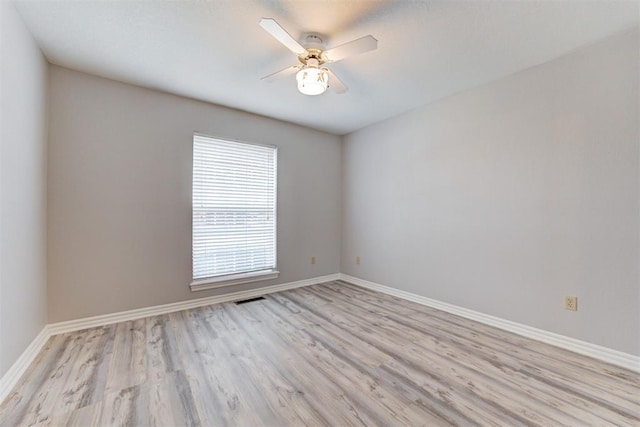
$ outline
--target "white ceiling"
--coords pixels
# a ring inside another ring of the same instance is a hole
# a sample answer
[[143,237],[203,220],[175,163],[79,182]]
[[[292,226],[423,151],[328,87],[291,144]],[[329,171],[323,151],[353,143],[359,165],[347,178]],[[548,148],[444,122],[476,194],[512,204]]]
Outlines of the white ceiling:
[[[338,134],[344,134],[430,102],[555,58],[577,48],[638,25],[640,4],[635,1],[457,1],[245,0],[213,1],[39,1],[17,2],[17,8],[50,62],[81,71],[243,110]],[[261,82],[260,77],[297,63],[295,56],[260,27],[257,22],[263,17],[273,17],[296,38],[307,32],[325,34],[330,48],[370,33],[379,40],[378,49],[331,65],[333,70],[350,89],[346,94],[327,93],[313,98],[297,93],[294,76],[271,83]]]

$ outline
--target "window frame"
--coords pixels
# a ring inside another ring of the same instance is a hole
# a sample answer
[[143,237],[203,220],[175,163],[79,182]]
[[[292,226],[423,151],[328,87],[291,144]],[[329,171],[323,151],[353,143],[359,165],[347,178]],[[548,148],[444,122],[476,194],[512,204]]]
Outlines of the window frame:
[[[274,279],[279,277],[278,264],[278,247],[277,243],[278,229],[278,147],[275,145],[250,142],[198,132],[192,133],[191,172],[191,272],[192,280],[190,284],[191,291],[197,291],[232,286],[241,284]],[[195,279],[194,276],[194,205],[194,183],[195,145],[196,136],[197,137],[232,143],[265,147],[273,149],[274,161],[273,165],[274,171],[274,229],[273,233],[274,261],[274,265],[273,269],[256,270],[221,275]]]

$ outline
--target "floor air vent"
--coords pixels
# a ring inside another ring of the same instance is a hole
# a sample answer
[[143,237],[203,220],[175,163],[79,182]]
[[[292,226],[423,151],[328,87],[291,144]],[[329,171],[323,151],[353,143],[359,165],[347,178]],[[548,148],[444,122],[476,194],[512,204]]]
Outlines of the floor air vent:
[[238,305],[266,299],[264,297],[260,296],[261,297],[257,297],[243,300],[236,301],[235,304]]

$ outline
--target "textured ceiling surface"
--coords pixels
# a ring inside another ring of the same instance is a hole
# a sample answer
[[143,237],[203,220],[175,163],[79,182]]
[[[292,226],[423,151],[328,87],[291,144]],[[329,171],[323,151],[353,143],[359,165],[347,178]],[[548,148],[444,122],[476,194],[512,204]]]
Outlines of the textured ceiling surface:
[[[634,1],[472,1],[222,0],[213,1],[20,1],[16,3],[18,10],[49,61],[55,64],[97,75],[239,109],[338,134],[344,134],[447,96],[544,62],[638,25],[639,3]],[[297,63],[295,56],[260,27],[257,22],[263,17],[273,17],[297,39],[310,32],[322,34],[329,48],[369,34],[378,39],[378,49],[331,65],[332,69],[350,89],[341,95],[330,92],[312,98],[297,92],[294,76],[270,83],[259,80],[263,76]]]

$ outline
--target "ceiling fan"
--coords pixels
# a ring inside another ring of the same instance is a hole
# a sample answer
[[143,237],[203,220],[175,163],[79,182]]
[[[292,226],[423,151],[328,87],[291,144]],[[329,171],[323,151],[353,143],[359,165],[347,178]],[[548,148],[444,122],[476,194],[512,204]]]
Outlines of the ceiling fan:
[[326,50],[322,39],[318,34],[307,34],[301,44],[297,41],[281,26],[272,18],[262,18],[259,25],[286,47],[296,54],[301,65],[294,65],[272,74],[265,76],[261,80],[270,81],[296,73],[297,87],[300,92],[307,95],[318,95],[324,93],[328,87],[340,94],[345,92],[349,89],[339,80],[331,70],[322,66],[329,63],[336,62],[355,55],[377,49],[377,41],[373,36],[368,35],[333,48]]

